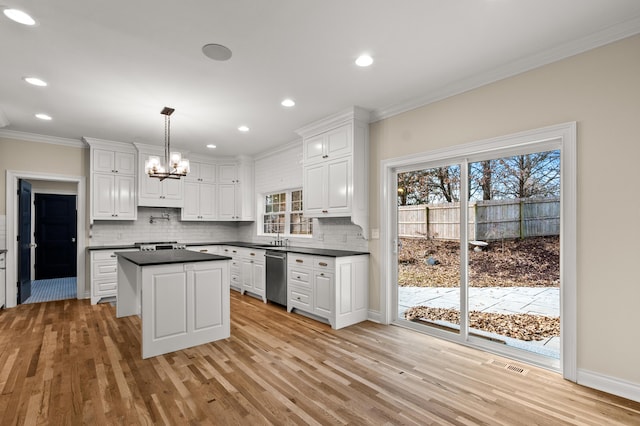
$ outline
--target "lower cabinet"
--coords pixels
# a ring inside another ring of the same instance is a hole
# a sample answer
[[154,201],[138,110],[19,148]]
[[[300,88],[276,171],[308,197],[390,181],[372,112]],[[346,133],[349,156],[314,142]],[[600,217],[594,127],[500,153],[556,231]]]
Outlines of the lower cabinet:
[[119,283],[116,313],[117,318],[136,314],[141,316],[142,330],[142,358],[147,358],[226,338],[230,336],[230,305],[228,271],[228,260],[219,260],[151,265],[139,265],[120,257],[118,263],[118,277]]
[[260,250],[240,248],[241,277],[242,286],[241,293],[248,292],[261,298],[265,304],[267,303],[265,285],[266,278],[265,259],[265,250]]
[[89,267],[90,271],[91,304],[97,304],[102,298],[115,297],[117,292],[117,257],[114,253],[117,251],[136,251],[139,249],[100,249],[90,251],[90,263]]
[[335,330],[366,320],[368,312],[368,255],[337,257],[313,256],[290,253],[288,257],[288,311],[299,310],[327,320]]
[[240,255],[237,247],[231,246],[223,246],[218,254],[226,256],[233,258],[230,262],[230,288],[236,291],[242,292],[241,269],[241,264]]

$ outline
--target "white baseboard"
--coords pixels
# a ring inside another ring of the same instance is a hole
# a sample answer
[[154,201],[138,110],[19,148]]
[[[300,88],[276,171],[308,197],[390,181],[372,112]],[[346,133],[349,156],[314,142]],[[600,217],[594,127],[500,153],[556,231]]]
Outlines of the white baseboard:
[[370,321],[378,323],[381,323],[381,316],[380,312],[369,310],[368,313],[368,318],[366,318]]
[[638,402],[640,402],[640,384],[630,382],[613,377],[602,375],[602,374],[586,370],[579,369],[577,372],[577,383],[581,385],[596,389],[605,392],[625,398]]

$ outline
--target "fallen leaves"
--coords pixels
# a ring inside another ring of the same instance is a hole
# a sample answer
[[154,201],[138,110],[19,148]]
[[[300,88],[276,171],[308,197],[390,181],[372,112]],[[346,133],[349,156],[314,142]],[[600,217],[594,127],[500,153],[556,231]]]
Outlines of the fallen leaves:
[[[469,321],[470,328],[500,335],[524,341],[537,341],[560,335],[560,318],[526,314],[506,314],[471,311]],[[453,309],[435,308],[423,306],[416,306],[408,309],[405,313],[405,319],[412,321],[442,321],[459,325],[460,321],[460,312]]]
[[[481,252],[469,251],[469,283],[471,287],[558,287],[560,277],[559,236],[508,240],[490,241],[488,246]],[[402,238],[398,257],[399,265],[398,282],[400,286],[439,287],[460,287],[460,242],[420,238]],[[430,265],[427,261],[430,256],[440,262],[436,265]]]

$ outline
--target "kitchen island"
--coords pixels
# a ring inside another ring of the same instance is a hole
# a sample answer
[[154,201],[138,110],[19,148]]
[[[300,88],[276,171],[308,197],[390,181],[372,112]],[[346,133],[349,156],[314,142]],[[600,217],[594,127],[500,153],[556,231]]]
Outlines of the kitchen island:
[[118,277],[116,314],[118,318],[133,315],[140,315],[142,324],[142,358],[147,358],[230,337],[229,257],[182,250],[162,250],[143,252],[116,252],[118,259]]

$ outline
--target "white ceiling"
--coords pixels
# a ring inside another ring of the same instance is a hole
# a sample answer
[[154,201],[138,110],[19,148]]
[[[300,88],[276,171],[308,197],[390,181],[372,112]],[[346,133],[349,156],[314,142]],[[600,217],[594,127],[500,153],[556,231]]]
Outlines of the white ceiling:
[[[255,154],[297,139],[295,129],[356,104],[372,111],[374,120],[640,32],[640,1],[636,0],[266,0],[194,0],[185,2],[161,0],[109,1],[86,0],[26,1],[4,0],[3,5],[27,10],[39,23],[34,27],[25,27],[0,16],[0,109],[11,124],[2,129],[78,140],[83,136],[118,141],[163,144],[164,126],[160,111],[165,105],[177,109],[172,118],[172,144],[192,153],[222,155]],[[200,50],[205,43],[222,43],[234,52],[229,62],[217,62],[205,57]],[[369,68],[358,68],[353,62],[361,52],[369,52],[376,62]],[[45,88],[30,86],[21,80],[26,76],[38,76],[50,84]],[[280,100],[291,96],[298,104],[290,110],[280,106]],[[33,117],[40,111],[54,118],[48,123]],[[249,133],[239,133],[238,125],[250,126]],[[204,147],[211,142],[219,147],[214,152]]]

